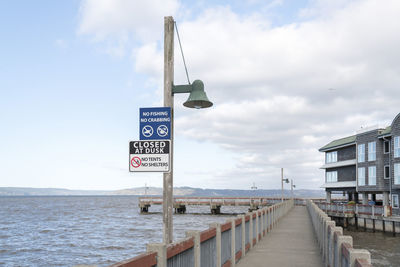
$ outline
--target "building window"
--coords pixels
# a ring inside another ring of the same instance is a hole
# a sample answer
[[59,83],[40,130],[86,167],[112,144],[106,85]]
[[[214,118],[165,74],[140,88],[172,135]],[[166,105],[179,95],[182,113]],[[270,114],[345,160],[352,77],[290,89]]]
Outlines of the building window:
[[390,153],[390,141],[384,141],[384,154],[386,154]]
[[358,162],[364,162],[365,160],[365,144],[362,144],[358,145]]
[[368,143],[368,161],[375,161],[376,159],[376,142],[372,142]]
[[369,166],[368,169],[368,184],[371,185],[376,185],[376,166]]
[[395,138],[394,136],[394,157],[400,157],[400,136],[396,136]]
[[392,207],[395,208],[399,208],[399,196],[397,194],[393,194],[395,195],[392,195]]
[[333,151],[335,152],[327,152],[326,155],[326,163],[330,163],[337,162],[337,151]]
[[333,182],[337,182],[337,171],[329,171],[331,172],[326,172],[326,182],[329,183]]
[[389,179],[390,177],[390,167],[391,166],[388,165],[384,166],[384,177],[385,179]]
[[395,165],[394,163],[394,184],[400,184],[400,163],[396,163]]
[[358,167],[358,185],[360,186],[364,186],[365,184],[365,169],[364,167],[360,167],[359,169]]

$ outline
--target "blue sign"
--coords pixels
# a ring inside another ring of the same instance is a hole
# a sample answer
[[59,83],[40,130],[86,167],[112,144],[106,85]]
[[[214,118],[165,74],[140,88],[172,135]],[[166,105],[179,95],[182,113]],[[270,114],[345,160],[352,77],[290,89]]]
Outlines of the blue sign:
[[139,112],[140,114],[140,140],[151,140],[170,139],[171,119],[171,107],[156,107],[154,108],[140,108]]

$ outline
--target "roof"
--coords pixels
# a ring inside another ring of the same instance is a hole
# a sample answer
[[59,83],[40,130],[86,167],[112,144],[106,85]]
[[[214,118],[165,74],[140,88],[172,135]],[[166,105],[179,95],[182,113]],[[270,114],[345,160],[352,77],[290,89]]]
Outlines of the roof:
[[356,135],[352,135],[354,136],[351,136],[335,140],[329,143],[323,147],[318,150],[322,152],[336,147],[342,146],[349,145],[355,143],[356,137]]
[[391,126],[386,127],[382,132],[380,132],[379,136],[390,135],[391,131]]

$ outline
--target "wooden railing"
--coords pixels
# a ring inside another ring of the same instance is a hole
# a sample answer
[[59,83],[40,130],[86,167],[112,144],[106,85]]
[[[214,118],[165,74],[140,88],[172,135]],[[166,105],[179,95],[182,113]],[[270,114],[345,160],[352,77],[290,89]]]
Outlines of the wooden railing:
[[214,223],[205,231],[187,231],[186,238],[171,244],[147,244],[147,252],[128,260],[114,264],[112,267],[149,267],[153,266],[162,267],[213,266],[220,266],[225,267],[234,265],[237,262],[257,243],[275,226],[279,219],[287,213],[294,205],[294,200],[289,200],[241,215],[222,224]]
[[316,204],[309,200],[307,200],[307,206],[312,222],[313,226],[321,251],[326,266],[335,266],[348,267],[352,266],[369,267],[371,266],[371,256],[369,251],[361,249],[354,249],[352,237],[343,235],[343,231],[342,227],[336,227],[335,222],[331,220],[327,214]]
[[[352,216],[355,215],[367,215],[375,217],[385,217],[385,207],[383,206],[373,205],[353,204],[337,203],[315,202],[316,205],[326,213],[332,213]],[[386,215],[391,215],[387,213],[386,211]]]

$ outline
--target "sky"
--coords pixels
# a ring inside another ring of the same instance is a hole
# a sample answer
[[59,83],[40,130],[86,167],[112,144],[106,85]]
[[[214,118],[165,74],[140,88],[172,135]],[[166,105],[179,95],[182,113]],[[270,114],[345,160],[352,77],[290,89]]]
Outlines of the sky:
[[[334,139],[352,135],[362,128],[375,125],[388,126],[400,111],[400,0],[336,0],[247,0],[189,1],[167,0],[104,0],[38,1],[0,1],[0,187],[52,187],[74,189],[111,190],[147,186],[162,187],[162,173],[129,173],[129,141],[139,140],[139,108],[163,106],[163,44],[164,16],[173,16],[177,24],[191,81],[201,78],[213,107],[199,110],[188,109],[182,105],[188,96],[183,94],[175,96],[174,186],[228,189],[250,189],[253,183],[260,189],[280,189],[280,172],[283,167],[285,178],[293,179],[298,189],[319,189],[324,182],[323,162],[325,156],[317,150]],[[178,43],[175,35],[175,85],[187,83]]]

